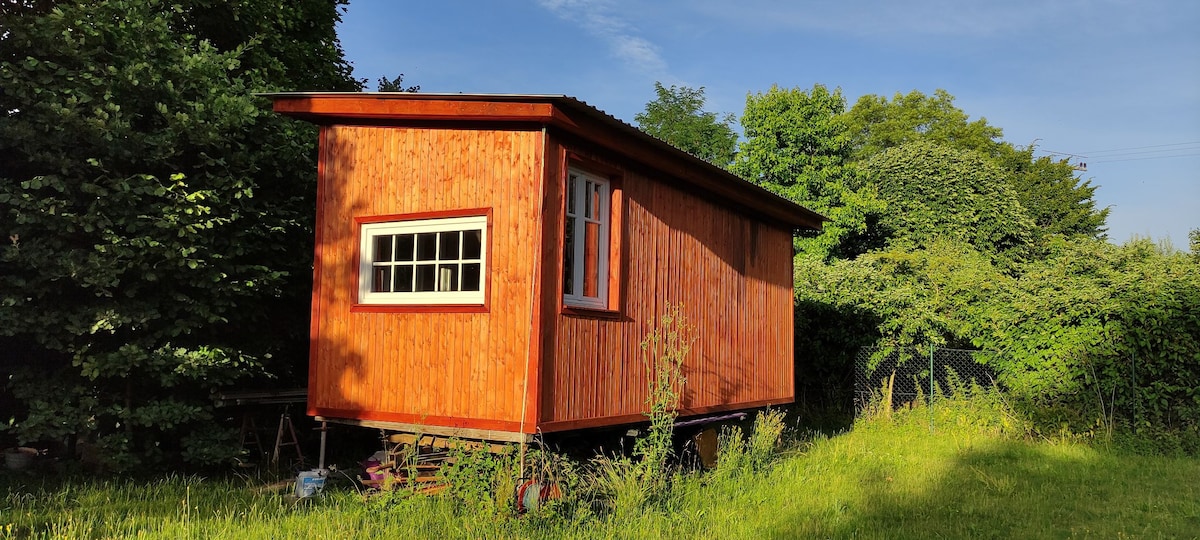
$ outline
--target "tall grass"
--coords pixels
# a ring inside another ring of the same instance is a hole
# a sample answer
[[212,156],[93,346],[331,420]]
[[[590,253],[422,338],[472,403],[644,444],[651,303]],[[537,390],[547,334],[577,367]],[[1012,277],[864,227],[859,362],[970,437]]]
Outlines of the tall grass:
[[[479,505],[478,494],[499,485],[491,480],[437,496],[423,496],[401,491],[364,498],[346,481],[329,485],[325,497],[296,501],[284,491],[264,490],[259,482],[172,476],[155,482],[101,481],[43,482],[31,476],[0,476],[0,538],[237,538],[392,538],[413,535],[459,538],[946,538],[1196,537],[1200,523],[1200,460],[1178,457],[1127,455],[1073,439],[1034,437],[996,395],[962,392],[938,398],[932,411],[923,406],[860,420],[845,434],[780,439],[782,414],[762,414],[744,437],[727,430],[716,471],[673,471],[668,487],[653,503],[613,503],[582,470],[588,465],[574,464],[565,498],[522,516],[503,510],[506,487],[488,492],[494,506]],[[458,469],[483,478],[510,465],[478,462]],[[636,496],[632,489],[616,496]]]
[[[61,485],[40,484],[31,478],[8,478],[7,492],[0,507],[0,538],[391,538],[435,534],[447,538],[987,538],[1194,537],[1200,531],[1200,488],[1187,479],[1200,478],[1200,461],[1178,457],[1129,456],[1068,439],[1033,439],[1004,410],[1002,403],[985,397],[941,398],[931,413],[936,430],[930,431],[930,411],[920,406],[890,416],[862,419],[846,434],[787,440],[773,452],[757,451],[754,432],[743,440],[741,454],[724,447],[720,457],[741,461],[742,466],[719,465],[716,472],[674,472],[668,491],[655,504],[629,505],[626,512],[606,512],[585,484],[568,493],[567,499],[522,516],[484,512],[455,496],[418,496],[403,493],[365,500],[346,483],[330,485],[327,496],[297,502],[281,492],[260,491],[258,484],[175,476],[155,482],[68,482]],[[770,414],[758,418],[764,431],[757,440],[769,442]]]

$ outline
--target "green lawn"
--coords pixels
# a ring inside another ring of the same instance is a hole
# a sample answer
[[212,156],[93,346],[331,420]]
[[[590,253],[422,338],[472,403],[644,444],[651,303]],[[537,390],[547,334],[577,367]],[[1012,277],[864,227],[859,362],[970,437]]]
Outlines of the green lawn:
[[1003,415],[979,414],[946,408],[937,412],[931,434],[929,416],[921,410],[859,423],[848,433],[794,444],[765,471],[739,470],[679,476],[666,499],[615,518],[580,501],[558,508],[558,512],[516,518],[481,513],[445,497],[362,498],[346,483],[317,500],[295,501],[279,493],[261,492],[253,482],[175,478],[149,483],[112,482],[67,484],[49,488],[21,475],[3,479],[8,490],[0,508],[0,538],[341,538],[393,538],[409,536],[463,538],[923,538],[1200,538],[1200,459],[1125,455],[1073,442],[1024,439]]

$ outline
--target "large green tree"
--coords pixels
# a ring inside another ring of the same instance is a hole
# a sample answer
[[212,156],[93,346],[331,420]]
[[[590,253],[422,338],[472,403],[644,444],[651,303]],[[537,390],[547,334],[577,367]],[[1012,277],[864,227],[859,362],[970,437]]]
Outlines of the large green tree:
[[884,151],[865,164],[872,180],[878,187],[880,197],[887,202],[887,210],[880,224],[891,244],[901,243],[924,247],[939,239],[950,239],[969,244],[982,253],[1009,259],[1020,255],[1020,249],[1028,247],[1032,239],[1033,223],[1005,179],[1004,171],[984,156],[969,150],[961,150],[929,142],[912,142]]
[[749,94],[742,120],[745,139],[742,143],[732,170],[743,177],[786,198],[823,214],[830,219],[822,233],[814,237],[799,239],[806,254],[822,259],[834,255],[851,256],[866,249],[871,243],[865,236],[868,232],[867,224],[882,208],[871,185],[864,183],[857,167],[850,160],[853,142],[845,116],[845,102],[840,89],[830,90],[819,83],[808,90],[773,87],[763,94]]
[[970,122],[968,115],[954,104],[954,97],[943,89],[937,89],[932,96],[915,90],[907,94],[897,93],[891,100],[879,95],[863,95],[848,112],[846,121],[852,134],[855,159],[866,159],[883,151],[909,142],[926,141],[956,148],[973,150],[984,155],[993,155],[1001,143],[1002,130],[988,124],[984,117]]
[[734,119],[732,114],[721,115],[704,110],[706,100],[703,87],[697,88],[671,86],[666,88],[659,82],[655,82],[656,98],[646,104],[644,111],[636,114],[634,118],[642,130],[689,153],[722,167],[727,167],[733,160],[737,143],[737,135],[733,128]]
[[180,456],[193,462],[217,461],[231,449],[219,443],[225,432],[212,427],[212,393],[232,382],[293,369],[302,372],[306,302],[310,273],[314,149],[312,129],[274,116],[257,92],[307,88],[358,90],[333,33],[342,2],[335,0],[164,3],[151,0],[102,0],[11,5],[0,16],[0,143],[0,234],[0,351],[11,374],[8,389],[21,405],[10,424],[21,440],[84,440],[103,447],[113,469]]
[[1075,168],[1066,161],[1045,156],[1033,157],[1034,147],[1017,148],[1006,143],[1000,147],[995,161],[1007,172],[1006,176],[1018,199],[1033,220],[1036,233],[1041,236],[1056,234],[1071,236],[1078,235],[1094,238],[1104,238],[1109,208],[1096,209],[1094,196],[1097,186],[1092,186],[1090,180],[1082,181],[1076,174]]
[[987,158],[1003,169],[1005,178],[1038,228],[1037,236],[1056,234],[1102,237],[1109,209],[1097,209],[1093,198],[1096,187],[1076,176],[1073,168],[1065,162],[1047,157],[1034,157],[1032,146],[1020,148],[1001,140],[1002,130],[987,123],[985,117],[974,120],[954,104],[954,96],[939,88],[930,96],[915,90],[907,94],[898,93],[891,99],[876,95],[862,96],[846,114],[846,120],[853,135],[853,159],[868,160],[889,149],[915,142],[933,143],[950,148],[973,151]]

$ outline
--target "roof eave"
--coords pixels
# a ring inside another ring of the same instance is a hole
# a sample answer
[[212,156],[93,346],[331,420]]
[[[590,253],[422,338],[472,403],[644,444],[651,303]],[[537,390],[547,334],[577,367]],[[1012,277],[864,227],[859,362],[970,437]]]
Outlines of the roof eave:
[[793,228],[818,230],[827,218],[809,209],[783,198],[720,167],[685,152],[581,101],[564,95],[386,93],[337,92],[284,92],[258,94],[272,99],[275,112],[322,125],[361,122],[446,121],[473,121],[535,123],[555,127],[625,155],[643,164],[662,171],[729,201],[761,213],[765,217]]

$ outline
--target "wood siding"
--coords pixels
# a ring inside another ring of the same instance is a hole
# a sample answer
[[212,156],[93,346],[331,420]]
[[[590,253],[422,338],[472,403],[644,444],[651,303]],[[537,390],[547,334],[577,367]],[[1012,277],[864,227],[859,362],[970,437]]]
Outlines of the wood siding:
[[[606,169],[619,171],[621,208],[613,239],[620,242],[617,264],[615,314],[578,314],[561,310],[562,172],[547,180],[545,254],[542,307],[549,314],[543,334],[542,386],[540,418],[544,430],[551,431],[640,421],[646,408],[646,369],[639,345],[668,304],[682,304],[697,338],[683,368],[686,379],[682,405],[684,415],[791,402],[794,396],[793,357],[792,235],[789,229],[764,223],[727,206],[677,187],[681,183],[650,171],[582,152],[574,145],[570,150]],[[566,152],[548,152],[555,159],[566,159]]]
[[[319,191],[314,299],[314,334],[309,387],[309,414],[316,415],[510,431],[530,431],[533,425],[521,426],[526,401],[532,345],[534,279],[541,228],[541,186],[544,168],[543,132],[533,129],[448,129],[335,126],[324,127]],[[487,282],[487,309],[482,312],[409,312],[353,308],[357,293],[357,217],[453,211],[465,209],[490,209]]]

